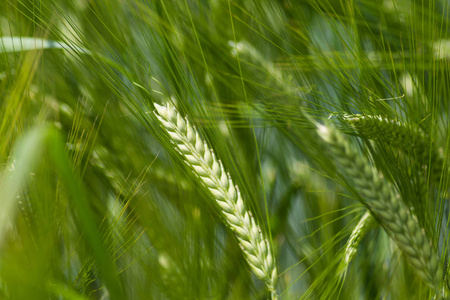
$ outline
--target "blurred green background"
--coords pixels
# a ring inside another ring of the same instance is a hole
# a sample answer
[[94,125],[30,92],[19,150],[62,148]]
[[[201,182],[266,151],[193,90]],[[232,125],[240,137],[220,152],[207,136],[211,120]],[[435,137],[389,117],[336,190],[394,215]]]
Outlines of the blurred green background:
[[[343,266],[347,240],[365,211],[357,192],[339,172],[318,139],[305,112],[318,122],[331,121],[348,134],[355,146],[392,182],[446,262],[448,249],[448,197],[449,59],[450,55],[449,2],[444,0],[380,0],[370,1],[300,0],[256,1],[198,0],[1,0],[0,11],[0,299],[268,299],[266,288],[252,273],[232,232],[226,227],[214,202],[173,148],[153,114],[153,103],[171,102],[197,128],[223,162],[267,237],[270,231],[279,274],[277,289],[282,299],[434,299],[434,293],[419,279],[381,226],[373,223],[361,237],[353,261]],[[442,155],[441,165],[433,167],[433,158],[425,152],[425,166],[411,144],[399,150],[383,139],[368,139],[354,132],[342,117],[349,114],[380,115],[421,129],[431,152]],[[434,168],[443,170],[435,180],[428,171]]]

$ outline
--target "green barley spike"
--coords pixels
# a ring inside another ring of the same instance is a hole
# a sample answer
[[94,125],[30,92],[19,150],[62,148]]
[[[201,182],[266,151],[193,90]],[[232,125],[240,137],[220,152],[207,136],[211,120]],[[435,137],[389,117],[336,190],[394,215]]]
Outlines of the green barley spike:
[[318,125],[318,133],[325,142],[336,161],[342,168],[342,173],[352,181],[355,188],[361,197],[362,201],[377,218],[377,219],[389,232],[419,277],[423,279],[432,289],[438,292],[442,284],[443,270],[438,254],[433,248],[430,241],[416,219],[401,200],[393,185],[386,181],[381,175],[361,154],[354,150],[351,145],[336,128],[323,125]]
[[430,139],[421,129],[413,125],[380,116],[364,115],[355,114],[357,115],[346,115],[342,118],[356,129],[359,134],[366,138],[384,142],[402,151],[406,154],[411,156],[414,155],[425,168],[431,167],[431,180],[439,183],[444,164],[444,159],[442,154],[438,151],[434,147],[430,148]]
[[339,271],[342,272],[346,270],[349,264],[355,255],[361,240],[371,227],[371,226],[375,221],[370,212],[366,210],[366,213],[362,216],[360,220],[352,232],[349,238],[346,243],[344,257],[340,264]]
[[271,293],[272,299],[279,299],[275,288],[277,273],[275,259],[267,239],[265,239],[260,228],[243,201],[241,194],[222,164],[216,157],[205,141],[202,139],[196,129],[189,124],[188,120],[182,117],[168,102],[166,106],[162,106],[155,104],[156,109],[155,114],[161,123],[163,128],[169,135],[177,150],[184,158],[187,165],[191,167],[192,171],[211,194],[220,208],[225,219],[228,225],[234,232],[240,245],[246,259],[254,274],[266,284],[267,288]]

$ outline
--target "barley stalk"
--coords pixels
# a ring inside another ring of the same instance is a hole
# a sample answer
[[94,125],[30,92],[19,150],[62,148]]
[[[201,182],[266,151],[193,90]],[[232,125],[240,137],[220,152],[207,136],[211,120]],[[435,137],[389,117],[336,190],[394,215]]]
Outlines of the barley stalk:
[[190,125],[187,119],[183,119],[174,107],[167,103],[166,107],[155,104],[156,109],[155,114],[170,137],[176,149],[185,159],[185,163],[190,166],[193,172],[210,192],[222,210],[223,215],[229,226],[234,232],[238,240],[245,257],[254,274],[260,279],[264,281],[271,294],[273,300],[278,298],[275,286],[277,274],[275,261],[268,241],[264,238],[260,228],[245,205],[241,195],[237,186],[235,186],[229,174],[225,172],[224,168],[220,160],[216,158],[213,152],[201,138],[195,128]]
[[378,221],[387,229],[417,274],[432,288],[437,292],[442,284],[443,270],[438,254],[434,250],[428,238],[416,219],[402,201],[392,185],[384,179],[378,171],[359,153],[352,149],[351,145],[337,129],[323,125],[318,125],[318,132],[321,137],[326,143],[338,164],[342,167],[343,173],[352,181],[355,188],[359,193],[363,202],[371,211],[376,216]]

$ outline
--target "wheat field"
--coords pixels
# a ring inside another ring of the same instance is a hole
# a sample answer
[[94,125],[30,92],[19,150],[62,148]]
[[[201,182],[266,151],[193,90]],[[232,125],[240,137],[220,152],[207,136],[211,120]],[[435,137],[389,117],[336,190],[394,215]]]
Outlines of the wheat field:
[[115,299],[356,299],[450,299],[450,281],[448,268],[450,228],[449,176],[450,74],[450,4],[445,0],[275,0],[99,0],[1,0],[0,13],[0,299]]

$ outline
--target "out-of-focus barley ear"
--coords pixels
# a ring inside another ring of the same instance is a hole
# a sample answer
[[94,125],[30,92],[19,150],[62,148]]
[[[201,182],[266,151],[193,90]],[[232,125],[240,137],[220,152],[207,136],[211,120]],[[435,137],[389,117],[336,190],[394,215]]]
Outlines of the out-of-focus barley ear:
[[366,211],[357,224],[346,243],[345,248],[344,256],[340,263],[339,270],[339,274],[345,271],[350,263],[357,252],[360,242],[374,223],[375,223],[375,220],[371,214],[370,211]]
[[225,170],[223,164],[215,155],[194,127],[190,125],[189,121],[181,116],[174,107],[168,103],[164,106],[155,104],[156,109],[155,114],[161,123],[163,128],[168,134],[177,151],[184,157],[184,161],[192,170],[206,189],[209,190],[222,212],[224,218],[229,226],[234,232],[252,272],[260,279],[264,281],[271,294],[272,299],[279,299],[275,288],[277,275],[276,264],[269,242],[264,237],[260,228],[245,204],[238,187],[233,182],[230,176]]
[[379,116],[354,114],[356,115],[347,115],[343,116],[343,120],[350,124],[359,134],[362,137],[383,142],[402,151],[406,154],[414,157],[423,165],[425,175],[430,174],[432,182],[439,183],[443,170],[449,171],[444,166],[444,157],[440,151],[433,144],[430,148],[431,141],[428,135],[421,129],[417,126],[385,117]]
[[438,293],[441,289],[443,280],[443,267],[437,252],[432,246],[431,242],[425,234],[424,230],[420,227],[416,218],[401,200],[393,185],[386,180],[370,163],[361,153],[357,152],[347,139],[334,126],[318,125],[318,133],[326,144],[333,157],[342,170],[342,174],[352,183],[361,200],[372,212],[395,241],[418,276]]

